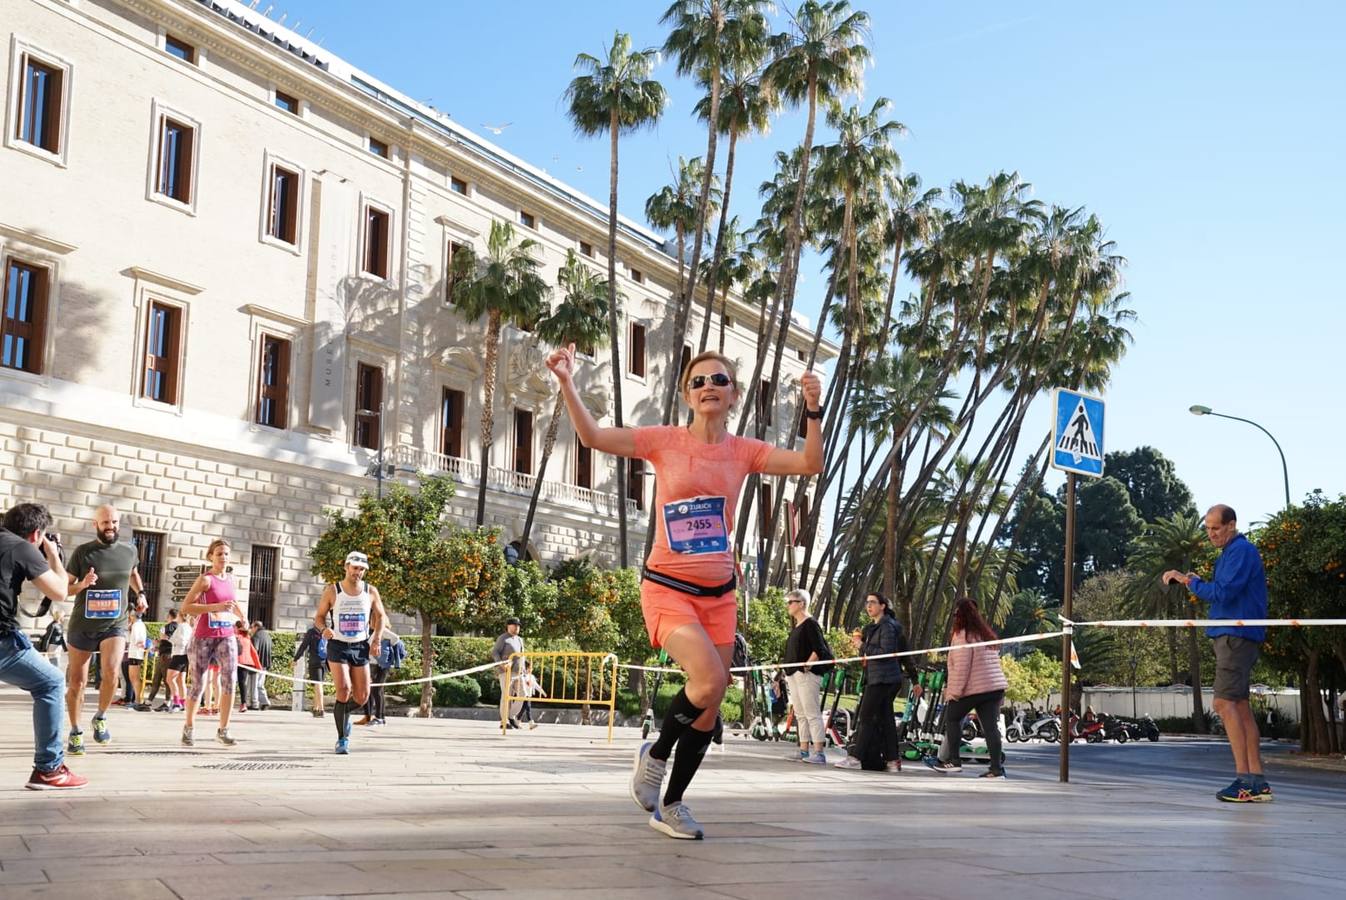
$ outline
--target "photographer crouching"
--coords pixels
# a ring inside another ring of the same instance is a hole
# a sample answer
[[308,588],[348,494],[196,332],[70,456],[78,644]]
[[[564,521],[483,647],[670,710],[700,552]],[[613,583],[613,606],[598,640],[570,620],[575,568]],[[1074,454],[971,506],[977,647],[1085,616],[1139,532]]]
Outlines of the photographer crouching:
[[28,637],[18,625],[18,597],[24,581],[31,581],[48,599],[43,604],[43,613],[51,602],[65,600],[69,581],[61,556],[59,538],[48,532],[53,520],[46,508],[38,504],[21,503],[7,511],[0,534],[0,681],[12,684],[30,693],[34,700],[35,766],[26,787],[33,790],[63,790],[83,788],[88,780],[72,773],[65,765],[61,726],[65,716],[65,676],[34,649]]

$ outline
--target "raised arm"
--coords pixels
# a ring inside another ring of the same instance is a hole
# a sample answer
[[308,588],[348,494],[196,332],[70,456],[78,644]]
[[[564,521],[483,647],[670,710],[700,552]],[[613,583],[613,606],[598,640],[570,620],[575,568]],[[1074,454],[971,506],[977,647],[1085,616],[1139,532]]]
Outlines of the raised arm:
[[583,403],[574,384],[573,377],[575,366],[575,346],[572,342],[568,347],[555,349],[547,358],[546,365],[556,377],[562,397],[579,439],[586,447],[614,455],[628,457],[633,456],[636,451],[634,433],[630,428],[603,427],[598,424]]
[[[806,431],[804,449],[800,451],[782,448],[773,449],[767,458],[763,472],[768,475],[797,476],[810,476],[822,472],[824,463],[821,426],[821,419],[805,417]],[[822,391],[820,378],[810,370],[804,373],[800,378],[801,389],[806,410],[817,413],[820,409]]]

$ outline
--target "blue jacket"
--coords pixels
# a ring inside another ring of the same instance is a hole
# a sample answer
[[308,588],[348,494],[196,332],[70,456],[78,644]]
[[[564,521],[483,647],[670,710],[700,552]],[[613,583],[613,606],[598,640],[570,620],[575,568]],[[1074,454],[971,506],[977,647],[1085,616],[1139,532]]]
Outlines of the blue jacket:
[[[1266,577],[1262,561],[1256,547],[1240,532],[1225,546],[1214,567],[1213,580],[1208,582],[1193,577],[1188,589],[1200,599],[1210,604],[1209,617],[1213,619],[1263,619],[1268,617],[1268,603]],[[1265,626],[1218,626],[1206,628],[1206,635],[1213,638],[1223,635],[1231,635],[1258,642],[1265,640]]]

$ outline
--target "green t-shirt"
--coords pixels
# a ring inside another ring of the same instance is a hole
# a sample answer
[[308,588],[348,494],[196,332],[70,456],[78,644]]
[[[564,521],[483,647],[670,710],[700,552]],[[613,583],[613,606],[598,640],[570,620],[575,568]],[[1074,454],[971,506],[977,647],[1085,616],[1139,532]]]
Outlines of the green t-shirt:
[[93,634],[117,628],[125,630],[130,602],[130,576],[138,564],[138,550],[133,544],[122,542],[109,545],[95,539],[76,548],[66,569],[78,582],[93,568],[98,577],[97,582],[77,595],[73,611],[68,620],[67,634]]

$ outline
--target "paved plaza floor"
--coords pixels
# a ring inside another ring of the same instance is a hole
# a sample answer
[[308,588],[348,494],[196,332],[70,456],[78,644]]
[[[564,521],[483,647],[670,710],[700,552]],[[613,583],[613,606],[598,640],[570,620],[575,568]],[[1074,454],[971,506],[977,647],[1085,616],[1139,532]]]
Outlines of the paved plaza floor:
[[622,728],[610,746],[602,728],[552,725],[504,736],[487,722],[392,719],[384,730],[356,729],[351,756],[335,757],[333,721],[285,711],[252,712],[236,717],[234,749],[213,742],[214,720],[199,719],[195,749],[179,747],[181,714],[110,712],[113,741],[68,762],[92,784],[82,792],[40,793],[21,789],[31,768],[31,704],[7,686],[0,698],[0,897],[173,898],[330,896],[667,898],[910,897],[931,898],[1092,896],[1319,898],[1341,895],[1346,879],[1346,776],[1271,761],[1268,772],[1279,795],[1271,804],[1220,804],[1212,794],[1228,780],[1229,752],[1222,743],[1076,746],[1072,784],[1058,784],[1054,748],[1013,746],[1008,781],[942,776],[912,766],[901,776],[808,766],[783,759],[790,747],[736,738],[708,758],[686,799],[709,835],[703,842],[675,841],[653,831],[626,793],[637,731]]

